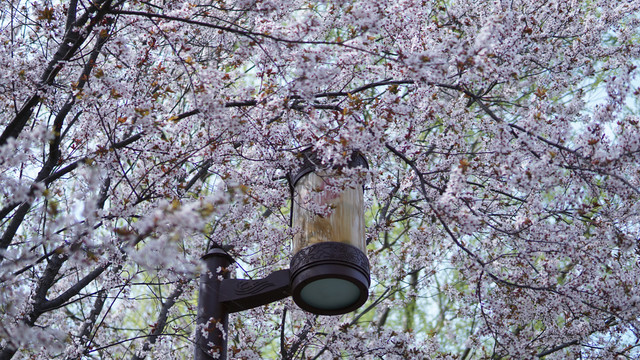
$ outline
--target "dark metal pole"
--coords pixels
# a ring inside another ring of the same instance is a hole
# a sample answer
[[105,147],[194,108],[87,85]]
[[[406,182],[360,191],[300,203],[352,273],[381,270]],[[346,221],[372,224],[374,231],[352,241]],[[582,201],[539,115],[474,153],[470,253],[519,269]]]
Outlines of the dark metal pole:
[[201,258],[206,263],[206,271],[201,275],[199,288],[198,311],[196,333],[195,360],[209,360],[214,359],[223,360],[227,360],[227,345],[228,313],[225,309],[220,301],[220,287],[221,281],[218,277],[229,278],[229,273],[226,268],[234,261],[224,250],[218,248],[214,248]]

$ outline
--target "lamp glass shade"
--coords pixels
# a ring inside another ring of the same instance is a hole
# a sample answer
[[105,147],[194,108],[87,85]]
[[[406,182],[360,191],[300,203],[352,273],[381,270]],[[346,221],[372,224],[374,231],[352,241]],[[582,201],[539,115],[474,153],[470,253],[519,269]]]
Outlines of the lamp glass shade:
[[361,289],[356,285],[348,280],[337,278],[324,278],[312,282],[304,286],[300,293],[301,300],[314,308],[331,311],[340,309],[349,308],[359,300],[361,296]]
[[338,242],[351,245],[366,253],[364,217],[364,209],[363,188],[361,183],[355,183],[344,189],[335,190],[329,183],[329,179],[322,173],[310,172],[298,180],[294,188],[294,201],[292,219],[292,226],[299,229],[293,239],[293,253],[295,254],[302,249],[311,245],[324,242]]

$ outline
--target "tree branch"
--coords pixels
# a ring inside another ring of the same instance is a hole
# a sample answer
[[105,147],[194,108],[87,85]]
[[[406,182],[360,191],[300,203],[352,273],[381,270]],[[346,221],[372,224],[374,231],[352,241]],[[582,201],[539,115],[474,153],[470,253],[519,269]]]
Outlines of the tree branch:
[[[88,317],[83,323],[80,331],[78,334],[79,341],[82,343],[83,347],[86,347],[92,329],[95,325],[96,321],[104,306],[107,296],[107,291],[103,289],[104,290],[99,291],[95,300],[91,311]],[[70,358],[66,358],[69,360],[74,360]]]
[[143,346],[142,351],[132,356],[131,360],[142,360],[146,357],[146,353],[151,349],[152,345],[156,342],[158,338],[164,331],[170,309],[175,305],[177,299],[184,292],[184,288],[190,280],[185,281],[187,282],[179,282],[174,290],[162,305],[155,324],[153,326],[152,330],[147,337],[147,340]]
[[579,341],[578,340],[574,340],[569,342],[561,344],[550,349],[539,353],[535,356],[541,358],[548,355],[568,347],[575,345],[579,345]]
[[[93,28],[104,16],[111,3],[111,0],[103,0],[91,5],[77,21],[70,23],[71,19],[75,19],[75,15],[76,9],[69,7],[67,19],[67,26],[65,35],[52,59],[48,64],[46,69],[41,76],[40,84],[38,87],[38,92],[45,92],[47,87],[52,84],[56,76],[63,67],[64,62],[70,59],[81,46],[90,34]],[[9,138],[17,138],[33,113],[34,107],[41,101],[41,96],[37,94],[30,97],[25,103],[13,119],[7,126],[0,136],[0,146],[5,145]],[[85,29],[83,27],[90,18],[91,20]]]
[[34,305],[34,310],[39,312],[38,316],[43,313],[60,307],[62,306],[74,296],[76,295],[90,283],[105,271],[112,263],[106,263],[106,264],[99,266],[84,277],[79,281],[53,300],[46,301],[43,303]]
[[263,33],[259,33],[238,27],[223,26],[200,21],[183,18],[167,15],[136,11],[118,10],[111,10],[110,13],[114,14],[140,16],[150,18],[157,18],[181,22],[204,27],[211,28],[239,35],[255,41],[255,37],[259,37],[271,40],[276,42],[280,42],[290,44],[303,44],[326,45],[333,45],[340,46],[368,53],[373,53],[365,49],[360,48],[340,42],[324,41],[314,41],[298,40],[281,38],[271,35]]

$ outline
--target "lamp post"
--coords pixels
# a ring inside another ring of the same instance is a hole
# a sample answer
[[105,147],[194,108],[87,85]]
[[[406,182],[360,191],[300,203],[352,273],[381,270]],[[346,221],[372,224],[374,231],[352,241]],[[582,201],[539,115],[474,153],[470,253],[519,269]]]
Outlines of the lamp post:
[[[292,197],[291,223],[299,229],[293,240],[293,254],[289,269],[276,271],[260,280],[229,279],[228,266],[234,261],[222,248],[213,248],[202,258],[208,270],[201,275],[199,292],[195,352],[195,360],[221,359],[226,360],[228,314],[249,309],[292,296],[295,303],[304,310],[318,315],[337,315],[351,312],[366,302],[370,283],[368,259],[365,254],[363,184],[357,181],[346,188],[337,191],[331,184],[332,176],[341,176],[341,167],[331,169],[323,168],[312,151],[303,151],[303,164],[297,173],[289,177]],[[365,158],[356,151],[347,163],[347,168],[368,167]]]
[[[322,168],[314,153],[310,151],[303,151],[303,164],[297,173],[289,177],[292,199],[291,224],[300,229],[293,239],[293,255],[289,269],[275,271],[263,279],[253,280],[229,279],[228,267],[234,260],[222,248],[214,248],[202,257],[207,269],[200,277],[200,290],[198,298],[198,314],[196,332],[195,360],[227,359],[227,330],[229,313],[246,310],[292,296],[296,304],[305,311],[320,315],[339,315],[355,310],[367,301],[370,280],[369,275],[369,261],[365,253],[363,183],[355,182],[345,189],[339,190],[333,189],[331,184],[332,176],[339,176],[342,169],[338,167],[333,169]],[[365,159],[360,153],[354,152],[346,167],[368,167]],[[320,214],[318,209],[325,209]]]

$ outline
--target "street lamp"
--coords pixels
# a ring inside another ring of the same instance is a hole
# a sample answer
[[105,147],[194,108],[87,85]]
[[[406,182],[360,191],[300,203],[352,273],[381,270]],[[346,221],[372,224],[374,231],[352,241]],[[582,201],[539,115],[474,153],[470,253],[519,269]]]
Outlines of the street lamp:
[[[331,315],[343,314],[355,310],[367,300],[369,283],[369,265],[366,253],[364,214],[363,185],[358,181],[337,189],[332,184],[335,176],[340,176],[340,169],[323,169],[312,152],[303,152],[304,159],[303,166],[291,180],[292,187],[292,226],[299,229],[293,240],[293,256],[291,262],[291,290],[294,301],[301,308],[314,314]],[[347,167],[367,167],[367,163],[363,156],[356,151],[348,161]]]
[[[227,267],[234,261],[222,248],[213,248],[202,258],[208,270],[201,275],[198,308],[195,360],[226,359],[228,314],[253,308],[291,296],[297,305],[304,310],[319,315],[337,315],[351,312],[366,302],[370,281],[368,260],[365,253],[363,184],[358,180],[347,186],[335,187],[336,176],[342,176],[344,167],[324,168],[312,151],[307,150],[301,153],[303,164],[298,172],[289,177],[292,197],[291,224],[299,230],[294,237],[292,249],[293,253],[289,269],[277,271],[260,280],[229,279]],[[367,167],[365,157],[355,151],[347,163],[346,168]]]

